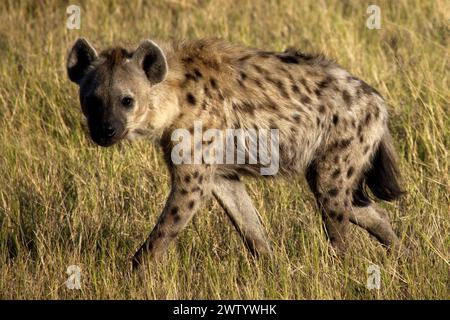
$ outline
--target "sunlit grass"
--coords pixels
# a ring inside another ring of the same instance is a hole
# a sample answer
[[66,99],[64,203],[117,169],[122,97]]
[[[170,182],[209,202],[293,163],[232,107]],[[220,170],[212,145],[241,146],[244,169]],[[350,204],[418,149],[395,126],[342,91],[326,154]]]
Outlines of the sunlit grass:
[[[0,298],[116,298],[295,299],[450,298],[449,129],[449,5],[447,1],[378,1],[382,15],[382,30],[366,29],[368,1],[234,1],[212,0],[184,1],[82,1],[81,30],[66,30],[66,7],[71,2],[31,1],[3,1],[0,5],[0,276]],[[67,51],[77,36],[85,36],[98,48],[121,42],[136,44],[143,38],[170,39],[193,39],[203,37],[218,37],[269,50],[280,50],[294,45],[307,52],[323,52],[378,89],[390,104],[391,128],[399,151],[407,196],[398,203],[387,205],[395,228],[409,252],[409,257],[388,256],[382,247],[363,231],[352,228],[350,253],[344,260],[334,259],[326,241],[312,196],[301,178],[294,181],[247,181],[249,190],[261,215],[274,248],[274,258],[255,260],[248,256],[240,239],[217,204],[212,203],[201,211],[170,249],[165,262],[151,266],[142,273],[131,273],[128,258],[145,238],[157,219],[168,191],[168,175],[157,149],[145,142],[101,150],[89,141],[82,126],[76,86],[67,79],[64,66]],[[378,292],[366,289],[366,269],[372,263],[380,265],[383,284]],[[67,267],[73,264],[82,268],[82,290],[68,290],[65,285]]]

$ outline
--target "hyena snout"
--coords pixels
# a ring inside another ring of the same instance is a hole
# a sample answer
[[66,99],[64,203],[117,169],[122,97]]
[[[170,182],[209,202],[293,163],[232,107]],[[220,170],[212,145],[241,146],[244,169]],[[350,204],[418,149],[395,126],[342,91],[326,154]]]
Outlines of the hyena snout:
[[127,132],[124,125],[118,121],[106,121],[99,125],[97,123],[93,123],[89,125],[91,138],[97,144],[103,147],[108,147],[113,145],[121,140],[126,136]]

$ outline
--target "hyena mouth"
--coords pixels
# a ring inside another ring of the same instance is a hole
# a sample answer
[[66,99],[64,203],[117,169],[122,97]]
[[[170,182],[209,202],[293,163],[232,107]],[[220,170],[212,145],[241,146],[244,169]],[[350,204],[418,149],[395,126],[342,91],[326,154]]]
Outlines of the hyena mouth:
[[126,138],[129,132],[129,131],[127,128],[118,140],[121,140]]
[[116,136],[112,138],[109,139],[104,137],[96,137],[92,136],[92,140],[97,144],[102,147],[110,147],[116,144],[122,140],[125,139],[129,132],[129,130],[125,130],[120,136]]
[[124,136],[124,138],[130,141],[134,141],[135,140],[140,139],[151,136],[152,133],[151,130],[139,128],[138,129],[134,129],[127,131],[127,135]]
[[146,129],[136,129],[132,132],[139,136],[144,136],[148,135],[150,131]]

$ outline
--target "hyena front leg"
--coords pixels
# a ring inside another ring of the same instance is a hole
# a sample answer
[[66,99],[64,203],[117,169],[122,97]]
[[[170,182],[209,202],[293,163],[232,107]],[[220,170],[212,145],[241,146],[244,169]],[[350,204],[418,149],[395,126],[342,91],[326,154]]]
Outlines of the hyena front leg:
[[240,180],[238,176],[234,176],[229,178],[217,175],[214,179],[214,183],[211,190],[213,194],[225,211],[240,234],[249,250],[253,255],[270,253],[271,249],[269,244],[263,227],[256,210],[253,205],[252,201],[247,193],[245,186]]
[[211,168],[199,165],[180,165],[173,167],[171,174],[172,178],[172,187],[164,208],[153,230],[145,242],[136,253],[133,258],[133,267],[138,267],[141,263],[145,256],[155,260],[160,259],[164,254],[169,244],[188,223],[201,206],[204,197],[211,193],[211,180],[212,172]]

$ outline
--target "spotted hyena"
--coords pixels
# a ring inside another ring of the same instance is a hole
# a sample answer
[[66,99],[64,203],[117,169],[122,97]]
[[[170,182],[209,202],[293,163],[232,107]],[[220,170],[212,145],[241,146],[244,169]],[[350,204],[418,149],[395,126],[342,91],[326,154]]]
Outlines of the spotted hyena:
[[[203,128],[259,130],[278,128],[279,176],[291,177],[304,174],[320,209],[328,238],[338,252],[345,251],[346,234],[349,221],[365,229],[386,246],[398,245],[398,239],[393,231],[386,213],[369,199],[364,186],[368,186],[376,198],[388,201],[398,198],[402,193],[398,180],[398,170],[387,124],[388,118],[386,104],[380,94],[365,82],[323,57],[304,54],[294,49],[281,52],[263,51],[216,40],[202,40],[159,45],[149,40],[143,41],[134,51],[117,47],[98,53],[85,39],[78,39],[69,53],[67,64],[69,78],[79,85],[79,98],[93,141],[106,148],[124,139],[145,138],[156,142],[162,148],[171,178],[171,189],[165,206],[152,232],[134,256],[133,262],[138,265],[146,255],[156,259],[161,257],[170,243],[211,195],[217,199],[236,227],[251,252],[267,253],[271,250],[257,212],[240,179],[241,175],[260,176],[261,163],[174,163],[172,151],[176,144],[171,134],[181,128],[194,132],[194,121],[201,121]],[[212,141],[202,141],[202,146],[208,146]]]

